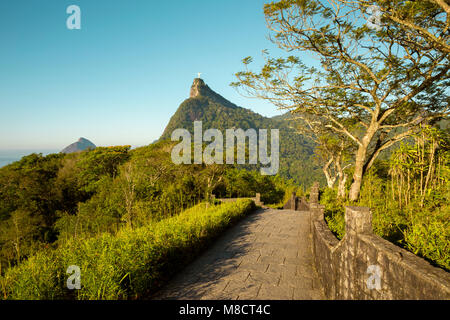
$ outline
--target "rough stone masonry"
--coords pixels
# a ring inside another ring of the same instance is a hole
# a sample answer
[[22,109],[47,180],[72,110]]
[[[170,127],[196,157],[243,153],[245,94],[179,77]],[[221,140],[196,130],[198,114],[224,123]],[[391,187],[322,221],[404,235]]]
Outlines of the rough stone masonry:
[[324,207],[318,204],[318,184],[312,189],[310,200],[311,228],[313,239],[314,262],[327,298],[334,299],[450,299],[450,273],[431,265],[423,259],[383,239],[372,232],[372,215],[369,208],[361,207],[346,207],[345,216],[346,232],[344,238],[340,241],[332,234],[324,220],[323,213]]

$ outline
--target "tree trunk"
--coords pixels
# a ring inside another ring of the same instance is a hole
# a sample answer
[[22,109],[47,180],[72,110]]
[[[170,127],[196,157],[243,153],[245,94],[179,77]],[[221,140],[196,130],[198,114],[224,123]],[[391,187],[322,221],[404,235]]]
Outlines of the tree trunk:
[[364,175],[365,171],[369,169],[372,162],[370,161],[366,167],[366,163],[367,153],[369,145],[378,129],[378,124],[375,122],[373,120],[365,135],[362,139],[357,150],[355,157],[355,168],[353,176],[353,179],[349,194],[349,201],[356,201],[358,200],[361,188],[363,175]]
[[332,163],[334,159],[332,157],[323,167],[322,169],[326,178],[328,187],[332,189],[334,185],[336,180],[336,176],[334,176],[332,177],[329,171],[330,168],[329,168]]
[[349,200],[352,201],[356,201],[358,200],[362,182],[362,178],[364,173],[364,166],[366,158],[367,148],[368,147],[364,144],[360,145],[357,151],[355,159],[355,168],[353,177],[353,181],[350,189],[349,196]]
[[428,170],[425,181],[424,192],[421,198],[421,201],[420,206],[423,207],[424,203],[425,196],[427,191],[429,182],[432,175],[435,155],[436,149],[437,147],[435,142],[433,141],[432,140],[432,144],[430,147],[430,157]]
[[338,187],[338,197],[341,198],[345,198],[345,186],[347,179],[347,174],[343,173],[339,178]]
[[338,192],[337,196],[340,198],[345,198],[346,196],[346,189],[345,187],[347,179],[347,175],[344,171],[347,166],[343,168],[342,169],[341,162],[341,156],[343,148],[343,144],[342,143],[342,148],[336,160],[336,165],[335,165],[338,177]]
[[19,263],[21,259],[20,246],[20,238],[19,233],[20,235],[19,225],[19,223],[16,218],[17,217],[13,217],[13,221],[16,233],[15,236],[16,234],[14,245],[17,255],[17,262]]

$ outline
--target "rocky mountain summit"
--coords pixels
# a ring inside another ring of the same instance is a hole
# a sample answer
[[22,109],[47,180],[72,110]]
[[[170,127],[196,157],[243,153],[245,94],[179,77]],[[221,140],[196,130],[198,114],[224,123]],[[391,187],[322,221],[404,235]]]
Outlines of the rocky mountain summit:
[[219,94],[214,91],[200,78],[195,78],[191,87],[190,92],[190,98],[192,98],[205,97],[214,102],[230,108],[237,108],[237,106],[226,99]]
[[179,128],[187,129],[193,135],[193,125],[194,121],[202,121],[203,130],[215,128],[224,132],[226,129],[239,128],[246,130],[250,128],[257,129],[280,129],[280,175],[286,178],[293,179],[305,185],[309,185],[316,180],[322,181],[322,174],[319,166],[317,166],[313,160],[314,143],[297,133],[295,129],[291,128],[290,115],[286,114],[270,118],[259,114],[249,109],[238,106],[214,91],[200,78],[195,78],[191,86],[189,98],[181,103],[177,110],[170,119],[160,139],[161,140],[171,139],[171,135],[173,131]]
[[95,149],[96,147],[97,146],[87,139],[81,137],[78,141],[71,144],[62,150],[61,153],[66,153],[64,154],[79,152],[89,149]]

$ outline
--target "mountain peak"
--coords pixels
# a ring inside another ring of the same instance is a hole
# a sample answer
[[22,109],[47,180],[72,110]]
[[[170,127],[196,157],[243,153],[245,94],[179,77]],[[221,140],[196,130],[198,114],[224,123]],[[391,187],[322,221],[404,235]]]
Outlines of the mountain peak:
[[227,107],[234,108],[238,107],[214,91],[205,83],[203,79],[199,78],[195,78],[191,87],[190,92],[190,99],[194,98],[199,98],[201,97],[206,98],[210,101],[221,104]]
[[210,92],[212,91],[205,83],[202,78],[195,78],[191,87],[190,92],[190,98],[194,98],[201,95],[206,95]]
[[161,140],[167,139],[171,137],[173,131],[179,128],[191,129],[195,120],[204,121],[205,128],[218,128],[216,129],[241,128],[246,129],[251,128],[259,128],[259,124],[265,121],[270,121],[270,120],[245,108],[239,107],[226,99],[211,89],[201,78],[197,77],[192,84],[189,98],[183,101],[175,113],[171,118],[160,139]]
[[62,150],[61,153],[71,153],[80,152],[89,149],[95,149],[96,147],[92,142],[85,138],[81,137],[77,142],[71,144]]

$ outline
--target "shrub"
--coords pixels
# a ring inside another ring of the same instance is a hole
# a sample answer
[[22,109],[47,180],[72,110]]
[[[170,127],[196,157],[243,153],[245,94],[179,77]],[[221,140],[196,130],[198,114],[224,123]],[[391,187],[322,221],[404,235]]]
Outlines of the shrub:
[[[210,241],[231,224],[240,219],[256,208],[252,200],[240,200],[233,203],[227,203],[207,207],[205,203],[200,204],[177,215],[137,229],[124,229],[113,235],[107,233],[85,240],[72,239],[54,251],[42,251],[16,267],[9,269],[0,280],[0,288],[3,298],[12,299],[116,299],[137,298],[149,295],[163,285],[166,281],[195,257]],[[81,270],[81,289],[74,292],[65,289],[66,270],[69,265],[78,265]]]
[[434,264],[450,271],[450,212],[447,206],[444,210],[433,213],[425,210],[417,212],[412,216],[412,220],[404,232],[404,243],[406,248],[415,254],[423,257],[430,261]]
[[[433,264],[450,271],[450,211],[448,206],[434,207],[426,207],[420,208],[420,204],[416,201],[401,210],[395,201],[390,200],[383,195],[386,202],[382,201],[372,200],[372,223],[374,233],[383,238],[412,252],[417,255],[428,260]],[[324,217],[331,231],[335,234],[338,239],[342,239],[345,234],[345,222],[344,207],[351,204],[336,198],[336,190],[327,188],[324,191],[321,197],[321,204],[325,205]],[[362,206],[369,206],[367,198],[363,198],[355,205]],[[372,193],[372,197],[376,193]]]
[[324,217],[330,229],[333,233],[338,239],[342,239],[345,234],[345,222],[344,209],[342,201],[337,198],[337,191],[334,189],[326,188],[321,195],[321,204],[325,205]]

